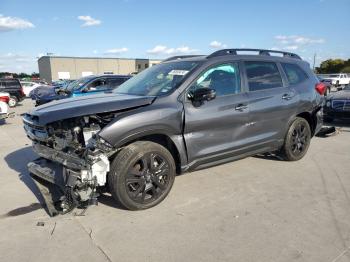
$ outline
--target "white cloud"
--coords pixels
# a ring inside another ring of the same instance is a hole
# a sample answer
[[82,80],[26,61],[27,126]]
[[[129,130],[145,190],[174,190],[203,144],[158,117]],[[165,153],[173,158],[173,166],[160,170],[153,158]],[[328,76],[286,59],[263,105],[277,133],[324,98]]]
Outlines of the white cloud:
[[213,41],[208,45],[211,47],[217,49],[222,49],[227,47],[227,45],[215,40]]
[[305,47],[311,45],[317,44],[321,44],[325,42],[326,41],[322,38],[313,38],[297,35],[278,35],[274,37],[277,42],[277,46],[273,49],[279,50],[283,50],[292,51],[299,50],[299,52],[304,52],[306,51]]
[[33,28],[36,26],[30,22],[21,18],[15,17],[4,16],[0,14],[0,32],[13,31],[11,30],[22,29]]
[[302,36],[294,35],[277,35],[279,36],[275,36],[275,38],[280,44],[291,45],[296,44],[300,45],[315,44],[321,44],[325,42],[326,41],[322,38],[311,38]]
[[18,53],[19,54],[10,53],[6,53],[8,54],[0,54],[1,67],[1,71],[5,72],[9,72],[18,73],[23,72],[27,73],[38,72],[37,61],[38,60],[31,56]]
[[124,53],[128,51],[128,48],[124,47],[123,48],[119,48],[111,49],[105,51],[104,54],[119,54]]
[[285,46],[284,49],[289,50],[296,50],[300,47],[297,45],[288,45],[290,46]]
[[149,50],[147,50],[147,53],[153,55],[171,55],[186,54],[198,52],[198,50],[197,49],[193,49],[187,46],[182,46],[175,48],[168,48],[167,46],[159,45],[158,45],[153,48]]
[[97,19],[93,18],[90,16],[78,16],[78,19],[82,21],[84,21],[84,23],[80,26],[85,27],[94,26],[102,24],[101,23],[101,21]]

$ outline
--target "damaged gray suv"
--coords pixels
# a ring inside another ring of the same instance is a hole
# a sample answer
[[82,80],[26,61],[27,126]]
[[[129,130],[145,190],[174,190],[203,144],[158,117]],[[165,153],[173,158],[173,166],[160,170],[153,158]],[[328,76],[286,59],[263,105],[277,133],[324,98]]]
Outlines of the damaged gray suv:
[[96,202],[99,194],[107,189],[123,207],[132,210],[146,209],[158,204],[169,194],[177,174],[218,164],[262,153],[273,152],[288,161],[300,160],[306,153],[312,137],[321,127],[321,109],[325,86],[319,82],[307,63],[296,54],[269,50],[243,49],[224,49],[207,56],[190,56],[172,57],[144,71],[126,82],[111,93],[95,95],[52,102],[34,109],[23,117],[25,133],[33,142],[33,149],[41,157],[27,165],[35,181],[54,183],[62,193],[60,199],[52,199],[58,212],[64,212]]

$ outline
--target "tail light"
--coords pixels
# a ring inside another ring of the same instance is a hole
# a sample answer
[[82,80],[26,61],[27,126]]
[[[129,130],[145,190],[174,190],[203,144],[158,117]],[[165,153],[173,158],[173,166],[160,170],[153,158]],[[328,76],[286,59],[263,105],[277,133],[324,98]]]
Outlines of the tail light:
[[7,96],[0,96],[0,101],[7,103],[9,102],[9,97]]
[[320,82],[315,85],[315,89],[320,95],[324,95],[326,91],[326,85],[323,83]]

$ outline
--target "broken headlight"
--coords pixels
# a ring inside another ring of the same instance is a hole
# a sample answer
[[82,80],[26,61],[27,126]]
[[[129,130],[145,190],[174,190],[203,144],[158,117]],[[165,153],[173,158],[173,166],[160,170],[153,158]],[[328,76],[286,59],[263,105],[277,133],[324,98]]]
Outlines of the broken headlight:
[[104,152],[108,152],[112,150],[113,148],[113,146],[108,142],[102,138],[98,136],[96,136],[95,145],[95,147],[103,151]]

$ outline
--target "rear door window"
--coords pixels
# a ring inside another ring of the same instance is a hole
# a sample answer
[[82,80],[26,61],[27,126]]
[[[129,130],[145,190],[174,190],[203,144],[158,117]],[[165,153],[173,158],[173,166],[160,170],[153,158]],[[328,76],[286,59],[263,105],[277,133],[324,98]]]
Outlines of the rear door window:
[[253,61],[244,61],[249,90],[250,91],[256,91],[282,87],[283,85],[282,78],[279,71],[277,66],[275,62]]
[[109,88],[113,89],[117,87],[123,83],[128,79],[126,78],[112,78],[108,80],[109,84]]
[[297,84],[302,82],[308,78],[307,74],[297,65],[295,64],[285,63],[281,63],[281,64],[286,75],[289,83],[290,84],[292,85]]

